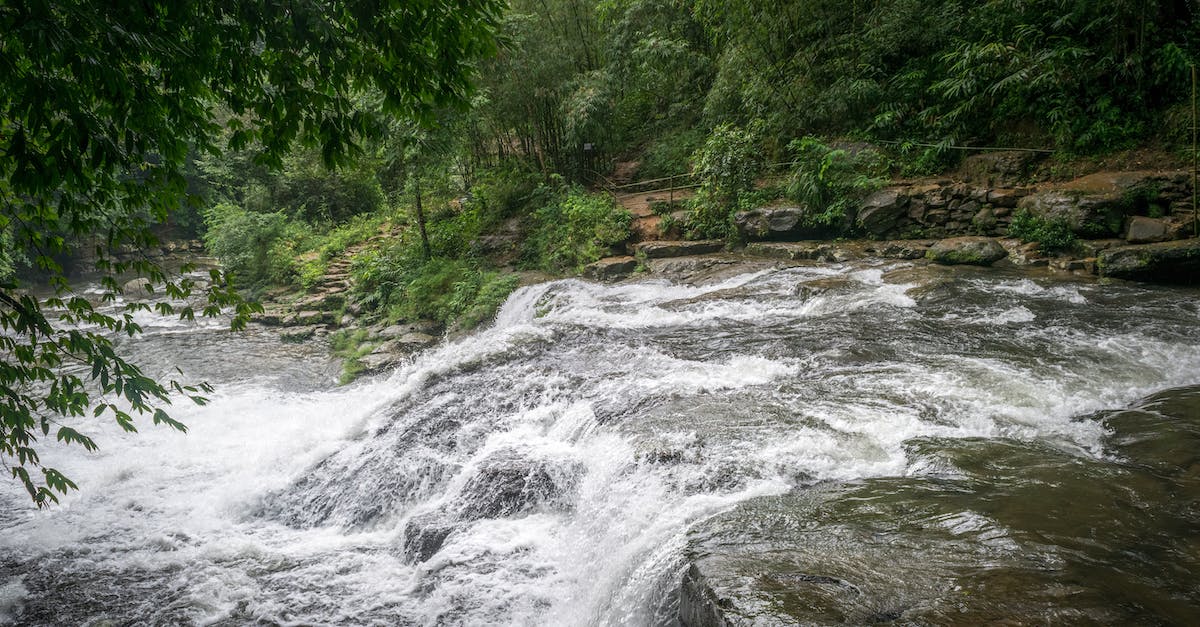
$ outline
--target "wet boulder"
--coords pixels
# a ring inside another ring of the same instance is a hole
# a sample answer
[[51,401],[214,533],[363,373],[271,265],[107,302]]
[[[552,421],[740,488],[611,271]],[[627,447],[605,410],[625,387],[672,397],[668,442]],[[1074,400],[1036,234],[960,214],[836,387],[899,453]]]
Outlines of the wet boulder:
[[620,256],[604,258],[586,266],[583,271],[583,276],[597,280],[613,280],[626,277],[637,269],[637,258],[630,256]]
[[404,529],[404,549],[406,557],[412,562],[426,561],[440,550],[447,538],[464,524],[483,519],[515,517],[528,514],[540,508],[562,511],[571,508],[575,491],[584,472],[583,464],[572,459],[534,457],[514,449],[501,449],[481,461],[455,498],[449,503],[436,510],[412,517]]
[[742,251],[748,256],[790,260],[815,260],[820,259],[832,249],[828,243],[807,241],[791,243],[751,243]]
[[918,240],[897,240],[880,242],[869,247],[868,252],[883,258],[914,260],[925,257],[926,253],[933,242]]
[[460,493],[457,517],[461,520],[507,517],[528,512],[540,506],[558,509],[569,507],[570,499],[583,473],[583,465],[575,461],[532,458],[514,450],[506,449],[493,454],[479,464],[475,475],[468,480]]
[[457,522],[448,517],[445,512],[436,511],[412,517],[406,525],[404,531],[403,547],[405,556],[410,563],[417,563],[426,561],[440,550],[449,536],[455,529]]
[[899,225],[900,221],[906,217],[909,198],[898,190],[892,189],[884,189],[876,192],[869,196],[862,202],[857,215],[857,222],[867,233],[877,236],[884,235]]
[[1193,284],[1200,283],[1200,239],[1192,239],[1108,248],[1099,252],[1097,264],[1101,276],[1152,282]]
[[1008,252],[995,239],[983,237],[959,237],[942,240],[933,245],[926,254],[927,258],[940,264],[947,265],[972,265],[987,266],[1007,256]]
[[740,235],[746,240],[792,239],[807,235],[812,235],[821,230],[810,226],[807,217],[808,212],[806,208],[797,206],[783,206],[779,207],[764,207],[736,213],[734,217],[734,225]]
[[125,296],[129,298],[146,298],[154,295],[152,284],[149,279],[139,277],[126,282],[122,287],[122,291]]

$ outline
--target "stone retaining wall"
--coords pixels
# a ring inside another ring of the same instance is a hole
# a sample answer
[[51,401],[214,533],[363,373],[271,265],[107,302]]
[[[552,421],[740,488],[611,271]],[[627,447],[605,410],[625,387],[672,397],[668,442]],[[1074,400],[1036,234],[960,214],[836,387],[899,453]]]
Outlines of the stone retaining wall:
[[[1190,174],[1180,171],[1160,172],[1122,172],[1098,173],[1066,183],[1005,187],[985,186],[948,180],[889,186],[868,196],[837,233],[825,233],[829,236],[860,235],[877,239],[943,238],[967,235],[1006,236],[1015,214],[1022,211],[1046,220],[1065,223],[1081,238],[1127,237],[1132,217],[1141,216],[1135,238],[1141,242],[1177,239],[1189,235],[1183,227],[1191,221],[1191,195]],[[766,207],[737,214],[735,222],[746,241],[809,238],[817,234],[805,221],[806,207]]]

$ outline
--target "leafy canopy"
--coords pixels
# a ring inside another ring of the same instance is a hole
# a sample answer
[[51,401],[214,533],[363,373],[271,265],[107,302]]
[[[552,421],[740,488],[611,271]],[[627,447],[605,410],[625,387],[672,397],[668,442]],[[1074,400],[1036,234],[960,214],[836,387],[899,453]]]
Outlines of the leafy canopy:
[[[475,61],[495,53],[500,0],[462,0],[453,3],[428,0],[234,0],[144,3],[33,0],[0,5],[0,185],[0,395],[0,460],[41,507],[76,485],[55,469],[43,466],[36,445],[45,436],[95,449],[95,442],[66,423],[75,416],[110,413],[125,430],[135,431],[134,416],[150,414],[154,423],[185,429],[162,409],[176,392],[202,403],[206,387],[153,379],[118,354],[108,334],[140,332],[132,314],[149,305],[133,302],[115,316],[70,291],[62,261],[86,250],[103,277],[104,301],[114,301],[121,290],[119,275],[138,274],[174,300],[204,296],[199,313],[210,317],[232,307],[234,329],[244,325],[254,306],[240,299],[227,277],[217,271],[203,291],[188,279],[171,276],[137,252],[157,243],[154,228],[193,198],[186,189],[185,168],[189,153],[213,154],[257,146],[256,164],[276,169],[296,143],[319,150],[326,165],[339,165],[355,154],[359,141],[382,132],[384,115],[428,119],[436,109],[467,103]],[[41,301],[22,290],[18,265],[39,270],[55,290],[55,296]],[[159,303],[159,312],[192,319],[196,310]],[[365,93],[373,94],[369,108],[361,106]]]

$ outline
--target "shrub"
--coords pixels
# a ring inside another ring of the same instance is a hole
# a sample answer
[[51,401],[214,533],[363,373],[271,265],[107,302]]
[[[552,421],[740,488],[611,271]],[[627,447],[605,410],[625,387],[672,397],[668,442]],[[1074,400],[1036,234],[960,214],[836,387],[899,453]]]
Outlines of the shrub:
[[1036,242],[1044,252],[1071,251],[1077,246],[1077,237],[1065,220],[1050,220],[1037,216],[1026,210],[1022,209],[1014,213],[1008,232],[1010,236],[1018,238],[1025,242]]
[[690,128],[675,132],[669,132],[653,141],[646,149],[637,172],[638,179],[656,179],[680,174],[688,169],[690,159],[704,145],[705,135],[701,128]]
[[489,319],[517,285],[518,276],[484,270],[473,259],[453,259],[438,257],[426,261],[421,258],[419,246],[413,242],[401,242],[387,249],[370,251],[357,257],[352,265],[359,302],[371,309],[385,311],[389,320],[432,320],[445,325],[456,323],[463,328],[470,329]]
[[762,128],[762,123],[757,121],[746,128],[725,124],[716,126],[702,148],[693,155],[693,171],[701,185],[691,203],[688,236],[693,237],[726,237],[732,233],[732,215],[739,207],[742,196],[753,191],[756,179],[761,173],[764,165],[758,145]]
[[540,177],[534,173],[514,167],[504,167],[485,171],[480,174],[479,178],[471,188],[473,199],[472,204],[479,205],[485,215],[492,217],[497,221],[522,213],[538,195],[541,184]]
[[250,212],[231,204],[224,203],[213,206],[205,214],[207,228],[205,242],[210,252],[221,259],[227,270],[253,292],[269,284],[288,284],[295,280],[297,272],[295,256],[304,242],[312,237],[311,231],[306,224],[289,220],[283,212],[267,213]]
[[375,173],[374,163],[356,163],[352,166],[334,170],[327,169],[317,156],[309,151],[298,151],[288,159],[283,173],[278,178],[272,200],[276,207],[288,209],[292,215],[309,222],[342,222],[354,216],[375,211],[382,205],[384,198],[383,192]]
[[813,137],[806,137],[789,143],[789,149],[797,162],[786,184],[786,196],[807,207],[806,218],[812,226],[849,228],[846,218],[848,213],[863,197],[883,186],[888,169],[888,162],[881,154],[869,147],[854,151],[830,147]]
[[534,215],[535,226],[525,245],[525,264],[554,272],[577,272],[584,266],[608,254],[612,247],[629,239],[632,214],[617,205],[610,195],[589,194],[580,188],[574,188],[537,210]]

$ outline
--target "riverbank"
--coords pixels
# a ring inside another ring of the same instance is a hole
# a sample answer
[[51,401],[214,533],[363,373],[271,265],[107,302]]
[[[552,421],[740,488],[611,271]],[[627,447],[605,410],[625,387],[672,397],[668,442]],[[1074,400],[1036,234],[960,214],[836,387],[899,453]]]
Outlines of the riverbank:
[[[421,260],[412,227],[385,221],[370,238],[331,252],[308,253],[294,265],[319,269],[321,274],[304,277],[303,286],[268,289],[260,324],[285,327],[284,340],[298,342],[326,336],[345,365],[342,381],[392,368],[445,337],[457,337],[488,321],[509,291],[523,285],[575,275],[606,282],[653,275],[687,281],[692,267],[793,262],[839,263],[873,259],[927,260],[938,264],[1013,267],[1082,276],[1170,283],[1192,283],[1200,279],[1200,240],[1196,239],[1190,176],[1164,154],[1147,152],[1129,156],[1128,165],[1159,169],[1105,170],[1112,162],[1048,164],[1025,153],[988,153],[967,159],[959,169],[939,178],[891,181],[845,205],[838,224],[822,222],[825,210],[779,198],[730,215],[730,239],[689,241],[681,236],[695,232],[686,194],[629,194],[602,202],[602,196],[575,189],[559,199],[559,218],[540,217],[534,229],[526,216],[495,213],[497,200],[462,198],[441,209],[437,230],[448,233],[461,223],[470,226],[470,238],[458,234],[458,256]],[[565,243],[546,229],[575,208],[584,207],[593,212],[568,249],[579,264],[605,256],[585,266],[554,266],[551,272],[531,271],[531,250],[542,264]],[[765,197],[783,188],[777,183],[760,183]],[[724,257],[679,262],[718,253]]]

